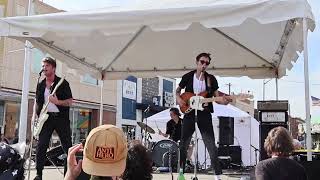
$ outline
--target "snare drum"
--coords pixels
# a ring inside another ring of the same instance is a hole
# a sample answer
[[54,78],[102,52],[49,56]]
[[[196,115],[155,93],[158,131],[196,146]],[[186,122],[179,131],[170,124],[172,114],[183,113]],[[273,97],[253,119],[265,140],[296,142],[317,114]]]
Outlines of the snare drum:
[[162,140],[156,143],[154,146],[152,150],[152,158],[155,165],[155,166],[160,167],[169,167],[169,162],[170,154],[171,152],[171,166],[174,172],[176,170],[178,162],[178,154],[179,149],[177,143],[171,140],[167,140],[169,139],[165,140]]

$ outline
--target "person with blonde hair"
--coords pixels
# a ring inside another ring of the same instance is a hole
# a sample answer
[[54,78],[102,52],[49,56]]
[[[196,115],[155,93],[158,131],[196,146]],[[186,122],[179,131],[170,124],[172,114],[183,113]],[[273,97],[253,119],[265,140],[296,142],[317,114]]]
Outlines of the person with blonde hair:
[[306,172],[302,165],[295,161],[289,158],[289,157],[294,149],[293,140],[287,129],[280,127],[276,127],[269,131],[268,135],[264,143],[264,147],[267,153],[271,158],[261,161],[257,165],[255,171],[256,179],[259,180],[306,180],[307,178]]

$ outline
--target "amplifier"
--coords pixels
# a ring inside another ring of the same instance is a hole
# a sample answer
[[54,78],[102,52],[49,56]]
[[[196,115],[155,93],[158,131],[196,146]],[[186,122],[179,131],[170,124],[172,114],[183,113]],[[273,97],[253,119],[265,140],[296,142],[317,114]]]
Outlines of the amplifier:
[[257,107],[258,111],[288,111],[288,101],[286,100],[272,100],[268,101],[258,101],[257,103]]

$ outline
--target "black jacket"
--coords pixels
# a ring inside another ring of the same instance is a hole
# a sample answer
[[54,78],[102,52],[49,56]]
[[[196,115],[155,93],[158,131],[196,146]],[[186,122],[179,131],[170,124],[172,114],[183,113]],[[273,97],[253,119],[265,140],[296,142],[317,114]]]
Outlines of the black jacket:
[[[40,113],[45,101],[44,100],[44,94],[46,86],[46,79],[43,79],[38,85],[36,93],[37,111],[37,113],[38,117]],[[72,93],[69,84],[66,80],[64,80],[56,92],[56,95],[59,100],[64,100],[72,98]],[[58,108],[60,113],[69,118],[69,111],[70,107],[68,106],[61,106],[57,105],[57,109]],[[52,87],[50,88],[50,92],[53,91],[53,90],[61,78],[57,76],[55,76],[54,83]]]
[[[194,71],[191,71],[182,76],[182,78],[179,84],[179,87],[183,89],[185,88],[185,92],[189,92],[194,93],[193,86],[193,81],[194,75],[196,72],[196,70],[192,70]],[[211,97],[213,96],[213,92],[217,90],[219,88],[218,83],[215,77],[215,76],[212,75],[206,72],[205,71],[204,76],[206,87],[206,91],[208,92],[208,96],[206,97]],[[209,103],[208,106],[210,112],[213,112],[213,107],[212,103]],[[210,85],[208,81],[208,79],[210,81]]]

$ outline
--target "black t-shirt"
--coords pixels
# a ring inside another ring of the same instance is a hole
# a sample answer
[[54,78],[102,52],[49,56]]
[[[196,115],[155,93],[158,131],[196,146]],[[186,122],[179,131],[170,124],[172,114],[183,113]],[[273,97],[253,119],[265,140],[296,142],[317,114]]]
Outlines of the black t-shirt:
[[304,167],[294,160],[288,158],[282,157],[278,157],[274,158],[270,158],[262,161],[258,163],[255,170],[256,180],[307,180],[307,176]]
[[167,122],[166,134],[169,134],[169,139],[171,139],[176,142],[181,139],[181,121],[182,121],[180,118],[178,123],[174,123],[176,122],[172,119],[171,120]]
[[[38,85],[36,93],[37,109],[37,115],[39,115],[42,108],[44,104],[44,94],[46,86],[46,79],[43,79]],[[68,81],[64,80],[56,92],[56,95],[59,100],[64,100],[72,98],[72,94]],[[70,107],[68,106],[61,106],[57,105],[57,109],[58,108],[60,113],[62,113],[65,118],[69,119],[69,111]],[[55,76],[54,83],[52,87],[51,86],[50,91],[52,91],[60,80],[61,78],[57,76]]]
[[[182,76],[182,78],[179,84],[179,87],[183,89],[185,88],[185,92],[189,92],[194,93],[193,87],[193,83],[194,75],[196,72],[196,70],[194,70]],[[219,87],[216,79],[215,76],[211,75],[206,72],[205,71],[204,76],[206,86],[206,90],[208,93],[208,97],[212,97],[214,91],[218,90]],[[213,112],[213,107],[212,103],[209,103],[208,106],[210,112]]]

